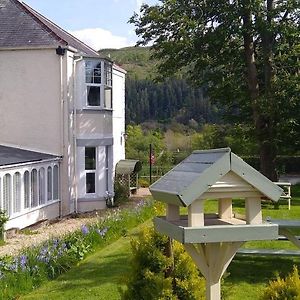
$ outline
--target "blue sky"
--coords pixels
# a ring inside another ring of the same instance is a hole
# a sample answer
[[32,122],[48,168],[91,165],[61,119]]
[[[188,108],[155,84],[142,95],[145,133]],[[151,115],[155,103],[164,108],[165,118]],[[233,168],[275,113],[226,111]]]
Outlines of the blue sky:
[[117,48],[134,45],[137,39],[132,25],[127,23],[130,17],[133,15],[134,11],[138,12],[142,3],[146,3],[152,5],[158,2],[157,0],[68,0],[22,0],[27,4],[51,20],[55,23],[76,36],[97,50],[100,48]]

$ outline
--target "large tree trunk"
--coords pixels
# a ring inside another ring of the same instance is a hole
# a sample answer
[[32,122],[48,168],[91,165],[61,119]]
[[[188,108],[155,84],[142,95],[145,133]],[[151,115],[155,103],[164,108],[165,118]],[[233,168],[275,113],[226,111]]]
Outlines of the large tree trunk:
[[[277,152],[276,149],[276,145],[274,141],[274,121],[268,107],[268,111],[264,111],[260,105],[261,97],[259,88],[258,75],[256,64],[253,37],[251,32],[252,22],[252,14],[250,8],[250,4],[246,2],[244,9],[243,16],[244,34],[243,32],[246,69],[246,76],[252,109],[256,135],[260,151],[260,171],[272,181],[277,181],[277,176],[275,166],[275,161]],[[272,98],[271,93],[272,67],[270,57],[271,49],[270,38],[269,34],[265,34],[265,62],[268,62],[265,65],[265,88],[267,91],[264,96],[268,97],[268,101]]]

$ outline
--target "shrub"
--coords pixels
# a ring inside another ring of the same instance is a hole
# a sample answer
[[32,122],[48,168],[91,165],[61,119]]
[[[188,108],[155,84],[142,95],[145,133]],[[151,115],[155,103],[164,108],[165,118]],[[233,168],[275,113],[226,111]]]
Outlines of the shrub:
[[127,186],[123,185],[120,183],[116,181],[115,180],[114,189],[114,206],[118,206],[128,201],[129,199],[130,192]]
[[168,251],[168,237],[159,234],[152,229],[144,229],[140,234],[139,238],[132,241],[132,245],[133,257],[131,274],[128,276],[127,289],[123,295],[123,299],[145,299],[149,300],[164,299],[192,300],[204,299],[205,292],[204,290],[205,282],[204,278],[200,277],[197,269],[192,260],[184,250],[181,244],[173,242],[173,252],[174,260],[166,254]]
[[283,279],[282,279],[278,274],[276,279],[272,281],[270,281],[264,292],[262,297],[260,298],[263,300],[299,300],[300,298],[300,280],[298,270],[296,266],[294,266],[293,271],[287,277]]
[[4,226],[6,222],[7,222],[9,218],[6,213],[6,212],[0,209],[0,240],[3,241],[4,239]]

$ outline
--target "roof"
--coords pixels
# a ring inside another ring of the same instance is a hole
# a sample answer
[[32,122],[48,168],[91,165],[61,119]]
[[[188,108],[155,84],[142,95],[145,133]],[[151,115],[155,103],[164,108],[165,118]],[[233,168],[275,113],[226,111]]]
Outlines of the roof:
[[30,7],[24,3],[22,3],[17,0],[0,0],[0,48],[40,47],[49,47],[51,46],[56,47],[61,46],[63,47],[70,46],[76,49],[83,55],[98,56],[98,52],[93,49],[82,42]]
[[150,190],[155,199],[172,204],[184,206],[189,205],[212,187],[216,183],[228,173],[233,172],[244,180],[265,196],[272,200],[277,201],[282,193],[282,189],[277,186],[267,178],[249,165],[236,155],[232,153],[230,148],[224,148],[201,151],[195,151],[188,157],[153,184],[150,186]]
[[4,166],[18,164],[30,162],[34,162],[52,159],[56,159],[60,157],[57,156],[44,153],[25,150],[18,148],[4,146],[0,145],[0,166]]
[[138,160],[131,160],[128,159],[124,160],[120,160],[116,165],[116,170],[115,168],[116,174],[130,174],[139,172],[141,170],[142,166],[141,162]]

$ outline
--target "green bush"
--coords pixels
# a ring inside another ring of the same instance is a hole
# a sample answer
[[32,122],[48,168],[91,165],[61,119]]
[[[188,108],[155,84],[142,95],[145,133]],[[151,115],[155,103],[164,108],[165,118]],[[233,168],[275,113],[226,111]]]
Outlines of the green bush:
[[114,185],[114,206],[118,206],[122,204],[127,202],[129,200],[130,192],[128,188],[128,186],[123,185],[120,183],[116,181]]
[[128,277],[127,290],[123,295],[123,300],[140,299],[155,300],[159,299],[193,300],[204,299],[205,293],[205,282],[204,278],[199,276],[199,272],[192,260],[184,250],[181,244],[173,242],[173,259],[167,255],[169,242],[168,237],[160,235],[152,229],[147,228],[142,231],[138,239],[132,241],[132,249],[133,253],[132,270]]
[[261,296],[261,300],[299,300],[300,298],[300,280],[298,270],[296,266],[294,266],[293,272],[292,272],[285,278],[284,279],[279,277],[279,274],[276,279],[272,281],[270,281],[264,292],[262,298]]

